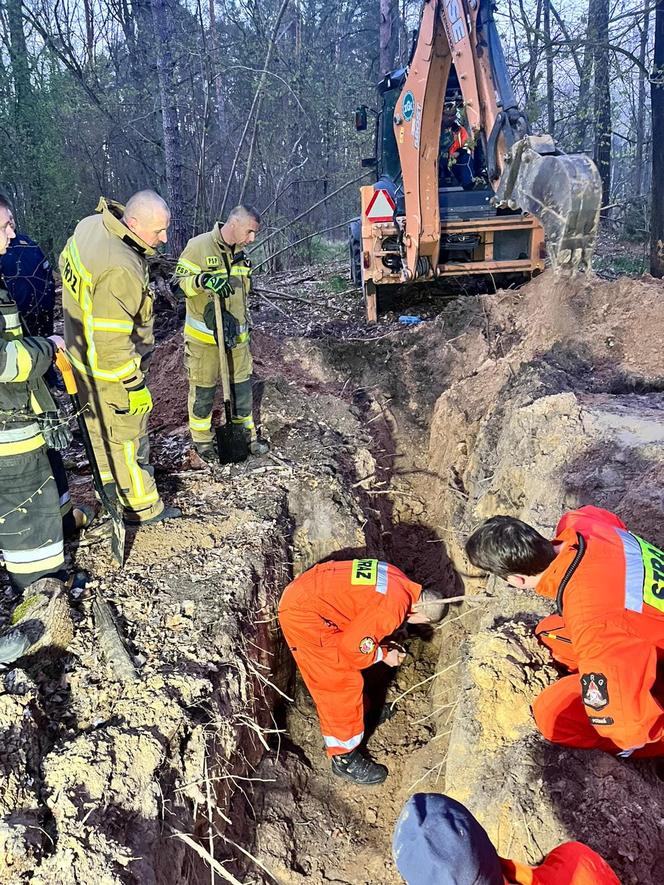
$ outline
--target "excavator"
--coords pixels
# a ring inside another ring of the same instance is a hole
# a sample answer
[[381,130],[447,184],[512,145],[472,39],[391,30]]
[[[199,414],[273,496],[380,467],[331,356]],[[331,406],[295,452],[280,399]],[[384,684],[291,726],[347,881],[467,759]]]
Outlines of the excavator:
[[[516,102],[495,20],[493,0],[424,0],[419,27],[415,34],[408,66],[388,73],[378,85],[381,107],[376,114],[376,155],[361,162],[376,169],[377,183],[360,187],[361,215],[348,226],[352,280],[363,289],[367,321],[376,322],[380,295],[391,286],[456,282],[454,278],[472,275],[518,275],[522,280],[543,271],[547,257],[553,267],[574,272],[589,268],[598,225],[602,194],[601,180],[593,161],[584,155],[568,155],[558,148],[551,135],[531,135],[527,118]],[[457,154],[471,171],[461,178],[444,146],[446,128],[466,136]],[[369,108],[362,106],[356,111],[355,124],[359,131],[367,130]]]

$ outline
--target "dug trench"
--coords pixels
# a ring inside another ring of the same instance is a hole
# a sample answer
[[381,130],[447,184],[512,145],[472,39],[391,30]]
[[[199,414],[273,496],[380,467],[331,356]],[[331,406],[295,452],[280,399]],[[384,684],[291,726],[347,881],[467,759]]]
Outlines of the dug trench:
[[[624,884],[656,885],[664,867],[657,765],[552,747],[534,731],[529,704],[556,675],[531,630],[548,604],[472,574],[463,556],[463,539],[479,520],[496,512],[515,513],[550,534],[563,510],[591,502],[617,511],[634,532],[664,544],[664,432],[660,419],[664,385],[662,285],[655,281],[561,280],[546,274],[522,289],[449,301],[428,311],[422,324],[404,330],[391,315],[376,329],[360,328],[356,302],[326,300],[344,319],[324,320],[304,303],[320,303],[323,271],[299,287],[294,311],[261,301],[253,334],[259,419],[273,446],[270,457],[210,472],[191,454],[186,437],[186,391],[175,317],[161,316],[162,339],[154,364],[153,456],[164,497],[183,508],[184,519],[143,530],[130,538],[128,561],[120,572],[99,546],[69,551],[94,577],[92,589],[111,601],[136,668],[136,679],[122,682],[94,630],[89,601],[75,607],[76,635],[67,657],[37,659],[4,674],[0,705],[0,883],[298,883],[399,883],[389,852],[392,828],[402,802],[415,789],[445,790],[465,802],[484,824],[501,854],[535,862],[561,840],[580,839],[605,855]],[[409,656],[386,689],[397,713],[369,737],[368,750],[391,770],[384,786],[361,790],[333,777],[323,750],[315,712],[279,636],[275,609],[281,591],[293,576],[327,556],[388,558],[421,584],[439,587],[449,597],[466,596],[430,636],[410,636]],[[91,498],[90,480],[77,448],[70,457],[75,499]]]

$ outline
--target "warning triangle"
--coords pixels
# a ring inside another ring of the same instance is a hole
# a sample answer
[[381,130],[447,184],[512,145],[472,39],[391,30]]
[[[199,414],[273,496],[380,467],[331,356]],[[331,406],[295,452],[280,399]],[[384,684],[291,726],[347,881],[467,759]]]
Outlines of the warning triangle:
[[388,191],[383,189],[379,189],[374,194],[366,210],[365,214],[368,220],[373,223],[380,223],[393,221],[396,206]]

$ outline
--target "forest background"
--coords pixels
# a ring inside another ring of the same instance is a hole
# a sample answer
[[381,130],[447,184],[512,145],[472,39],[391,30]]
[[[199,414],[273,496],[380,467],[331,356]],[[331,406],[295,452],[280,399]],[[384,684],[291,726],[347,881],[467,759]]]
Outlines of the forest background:
[[[240,200],[256,206],[263,215],[271,267],[315,258],[325,239],[344,239],[346,222],[358,213],[358,186],[370,182],[374,170],[361,168],[361,158],[373,155],[372,135],[355,132],[354,108],[362,103],[377,108],[376,83],[385,72],[406,62],[421,8],[417,0],[59,0],[1,0],[2,62],[0,73],[0,188],[13,202],[22,228],[55,255],[80,218],[92,212],[101,194],[123,202],[135,190],[152,186],[168,200],[174,213],[169,248],[176,254],[191,235],[206,229]],[[661,72],[664,53],[664,0],[498,0],[496,15],[515,90],[535,131],[551,132],[566,151],[587,151],[599,166],[604,188],[604,228],[622,239],[650,244],[650,269],[659,277],[664,271],[664,92]]]

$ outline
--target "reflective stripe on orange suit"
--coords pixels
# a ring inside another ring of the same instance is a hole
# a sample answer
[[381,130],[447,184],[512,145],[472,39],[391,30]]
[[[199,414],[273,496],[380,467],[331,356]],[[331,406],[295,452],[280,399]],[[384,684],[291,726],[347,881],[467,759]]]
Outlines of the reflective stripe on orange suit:
[[[398,568],[372,559],[323,563],[307,571],[286,587],[279,604],[279,620],[288,645],[316,705],[327,750],[329,756],[351,751],[361,743],[364,733],[363,685],[361,670],[381,660],[385,652],[379,642],[402,624],[421,592],[421,587],[407,578]],[[361,563],[376,563],[362,570]]]
[[577,842],[569,842],[561,845],[551,851],[540,865],[534,868],[512,860],[500,859],[505,885],[620,885],[620,881],[603,858],[584,844]]
[[[633,750],[636,756],[664,756],[664,683],[657,675],[658,662],[664,663],[664,573],[661,592],[657,581],[659,562],[656,552],[646,547],[649,571],[645,569],[646,555],[635,536],[628,533],[622,521],[611,512],[588,506],[564,515],[558,525],[554,542],[564,545],[537,585],[537,593],[555,599],[564,576],[579,547],[577,532],[585,539],[586,551],[562,595],[562,615],[544,619],[536,629],[540,639],[551,649],[555,658],[577,673],[562,678],[542,692],[533,705],[534,717],[543,735],[553,742],[576,747],[601,749],[614,754]],[[582,679],[586,685],[598,683],[603,691],[593,693],[593,705],[583,704]]]

